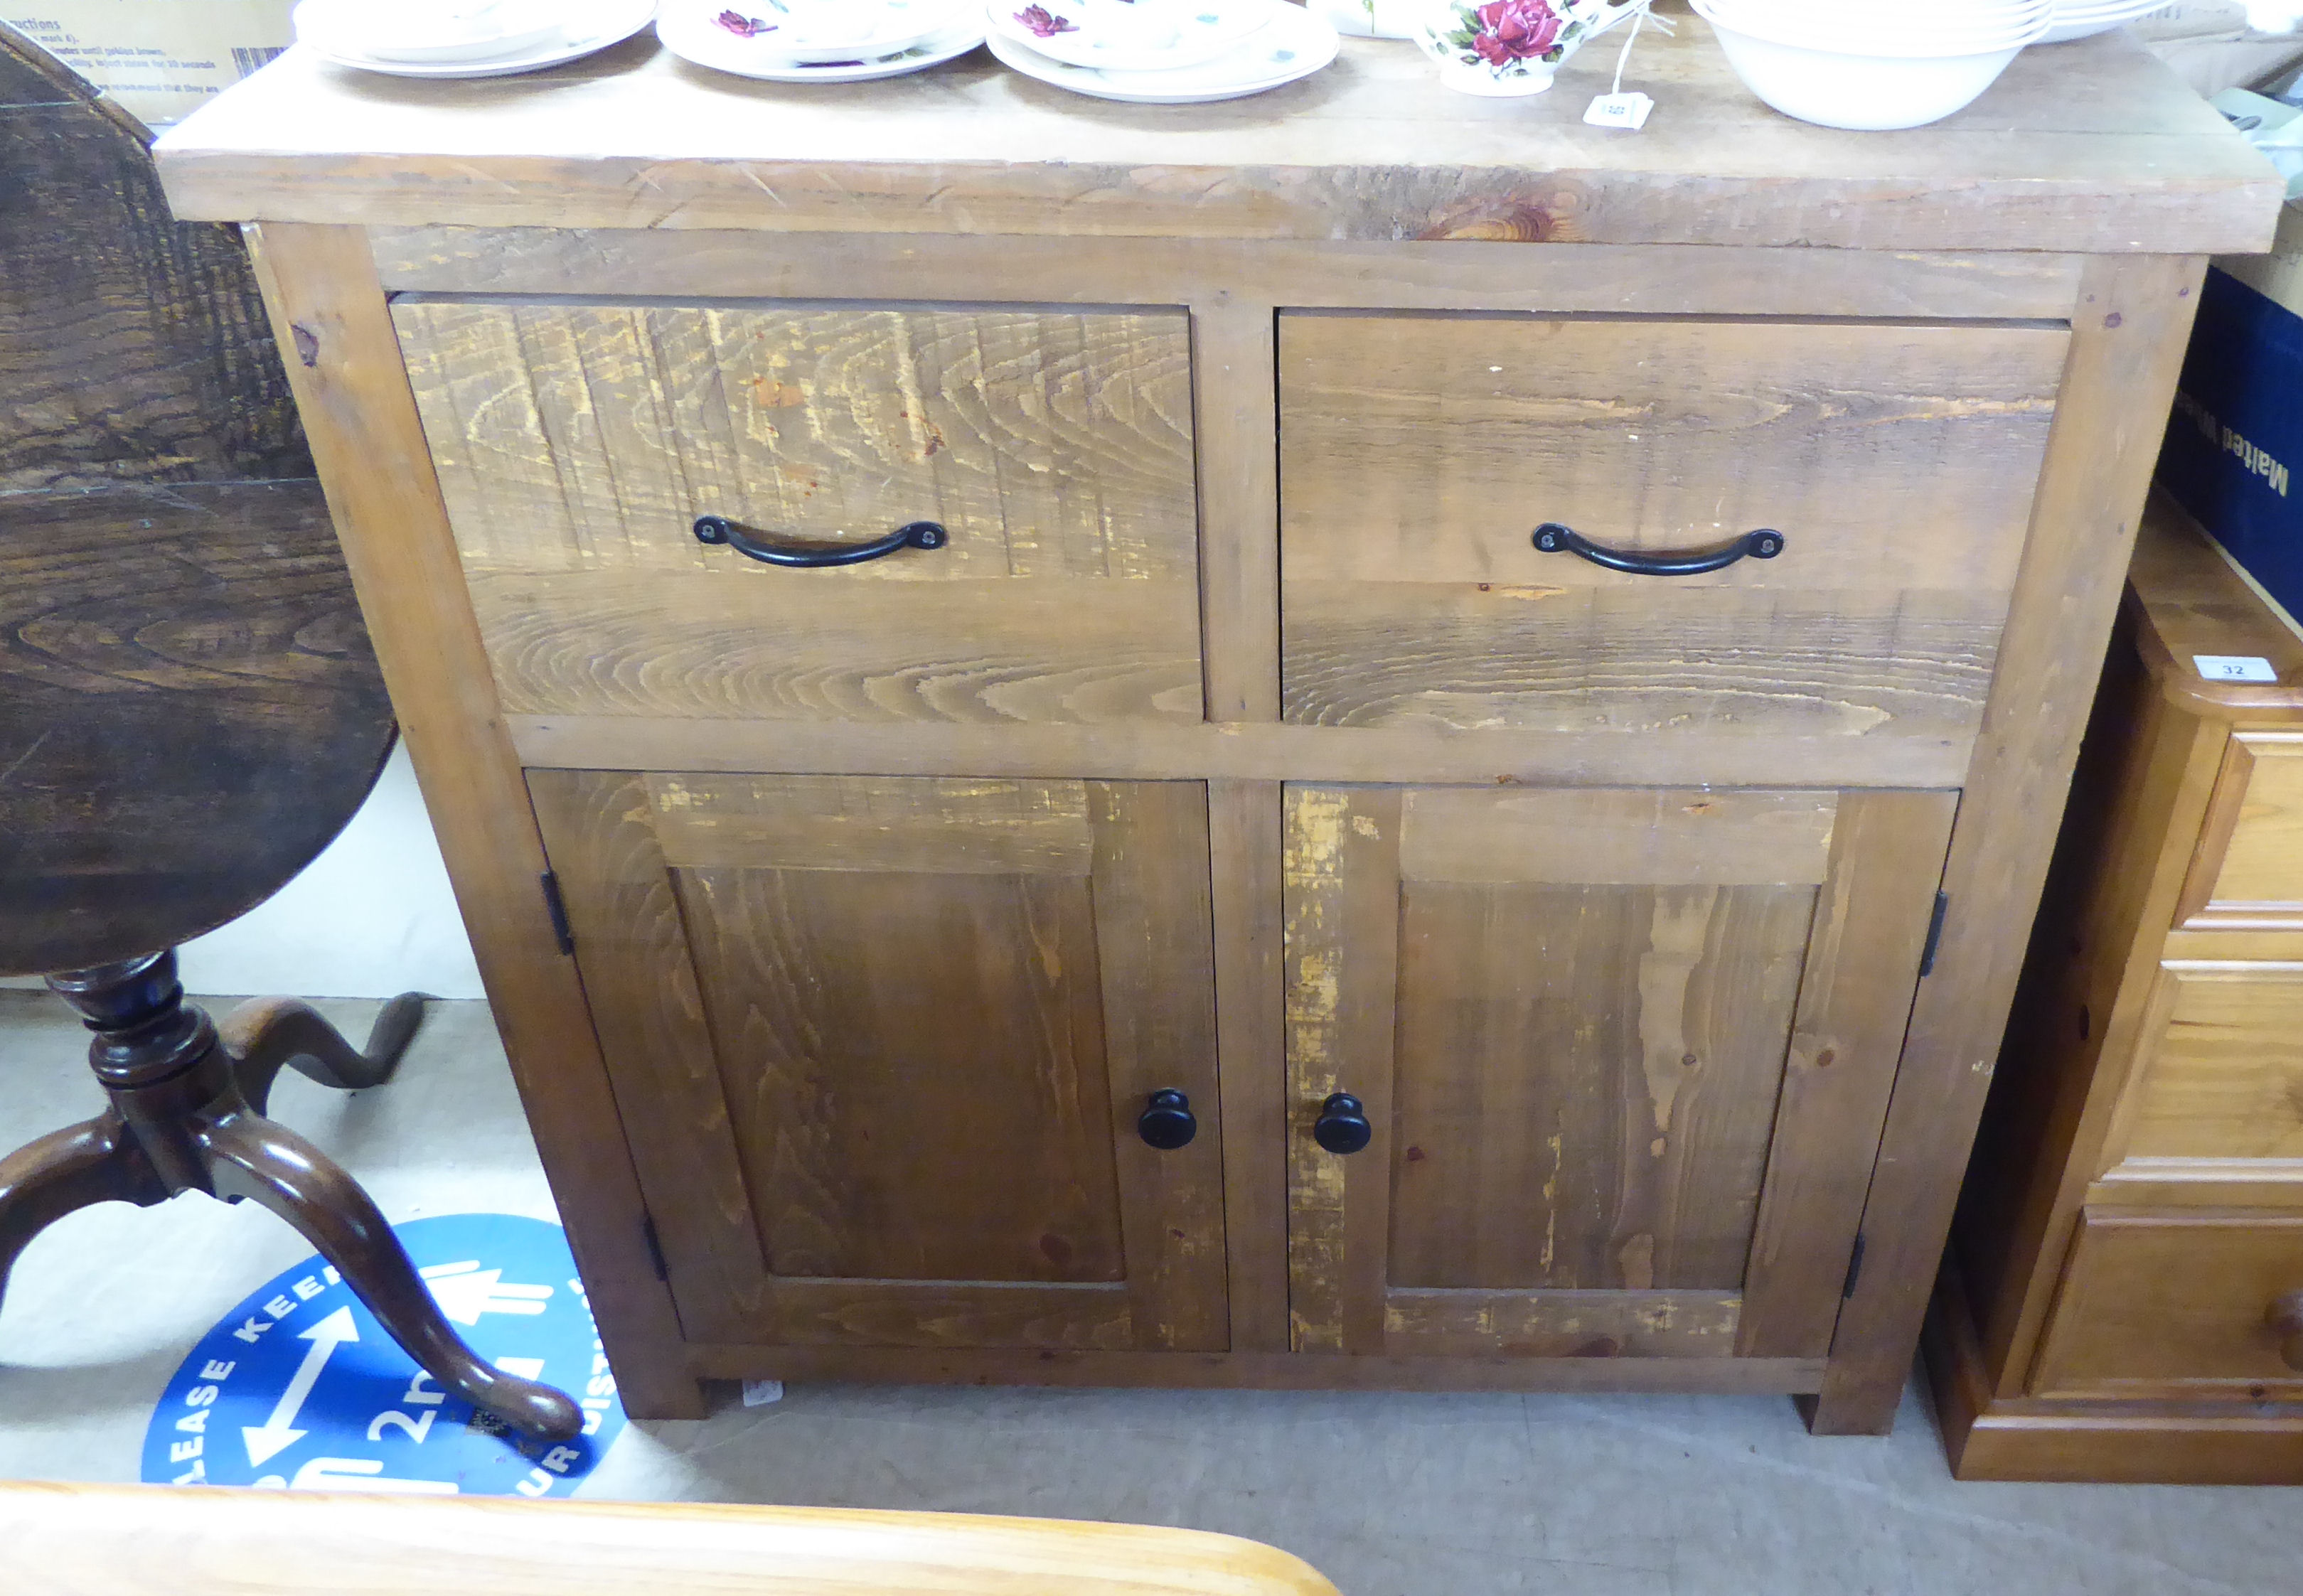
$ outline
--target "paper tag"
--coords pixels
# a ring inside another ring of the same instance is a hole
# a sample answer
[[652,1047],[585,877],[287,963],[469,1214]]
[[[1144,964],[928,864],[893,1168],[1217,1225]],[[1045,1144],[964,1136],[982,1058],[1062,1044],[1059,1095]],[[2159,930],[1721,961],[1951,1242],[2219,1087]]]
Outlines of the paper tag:
[[1654,105],[1652,98],[1641,92],[1607,94],[1596,97],[1584,114],[1583,120],[1588,124],[1636,131],[1642,128]]
[[2195,664],[2202,678],[2215,681],[2274,682],[2278,680],[2277,671],[2267,659],[2257,656],[2195,655]]
[[748,1380],[742,1382],[742,1406],[753,1407],[772,1404],[780,1401],[784,1394],[783,1382],[773,1380]]

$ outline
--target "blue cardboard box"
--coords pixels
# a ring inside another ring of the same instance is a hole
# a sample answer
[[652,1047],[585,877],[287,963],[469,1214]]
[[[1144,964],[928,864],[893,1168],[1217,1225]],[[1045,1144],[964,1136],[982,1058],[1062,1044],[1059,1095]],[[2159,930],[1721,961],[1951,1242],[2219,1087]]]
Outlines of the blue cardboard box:
[[2208,271],[2158,469],[2159,481],[2290,618],[2303,612],[2303,486],[2294,475],[2303,469],[2303,316],[2290,306],[2303,305],[2303,257],[2289,258],[2291,235],[2303,233],[2303,217],[2291,207],[2282,224],[2279,255],[2219,263]]

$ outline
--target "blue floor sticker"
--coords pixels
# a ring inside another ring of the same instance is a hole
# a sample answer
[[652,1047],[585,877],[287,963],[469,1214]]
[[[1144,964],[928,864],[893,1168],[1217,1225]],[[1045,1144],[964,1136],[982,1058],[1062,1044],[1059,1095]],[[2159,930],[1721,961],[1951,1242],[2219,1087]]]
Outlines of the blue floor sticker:
[[526,1444],[437,1383],[390,1338],[332,1268],[315,1256],[257,1288],[198,1343],[166,1387],[144,1440],[141,1477],[147,1482],[446,1495],[568,1495],[605,1453],[626,1423],[563,1233],[557,1225],[516,1215],[457,1214],[415,1220],[393,1228],[451,1324],[482,1358],[505,1372],[557,1386],[581,1404],[586,1431],[568,1445]]

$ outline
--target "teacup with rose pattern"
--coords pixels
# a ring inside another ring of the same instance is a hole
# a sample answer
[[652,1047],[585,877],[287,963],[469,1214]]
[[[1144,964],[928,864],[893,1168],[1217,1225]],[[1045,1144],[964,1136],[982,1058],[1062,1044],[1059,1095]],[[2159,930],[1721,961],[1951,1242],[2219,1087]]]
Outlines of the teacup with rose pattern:
[[1439,64],[1441,82],[1463,92],[1492,97],[1532,95],[1548,89],[1558,67],[1589,39],[1643,11],[1649,0],[1427,0],[1419,15],[1417,43]]

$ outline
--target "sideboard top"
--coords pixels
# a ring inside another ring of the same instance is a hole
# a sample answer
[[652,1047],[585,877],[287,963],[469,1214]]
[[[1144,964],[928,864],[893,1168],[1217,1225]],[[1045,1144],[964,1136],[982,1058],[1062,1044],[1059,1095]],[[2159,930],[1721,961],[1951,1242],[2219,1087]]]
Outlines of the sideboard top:
[[1442,89],[1421,53],[1404,42],[1349,40],[1336,64],[1304,82],[1245,101],[1159,108],[1093,101],[1026,80],[981,54],[916,75],[864,85],[787,87],[741,80],[683,64],[647,35],[551,73],[469,82],[420,82],[342,72],[296,48],[167,134],[156,146],[162,176],[179,216],[204,220],[1328,240],[1457,239],[1837,247],[1902,250],[2237,253],[2267,249],[2282,190],[2275,172],[2172,73],[2122,33],[2024,53],[1976,106],[1933,127],[1900,133],[1846,133],[1809,126],[1767,110],[1734,79],[1705,22],[1683,14],[1676,37],[1642,36],[1625,80],[1658,101],[1644,131],[1591,129],[1579,119],[1615,64],[1612,39],[1586,50],[1537,98],[1485,101]]

